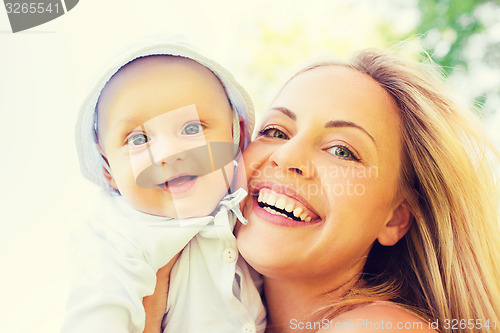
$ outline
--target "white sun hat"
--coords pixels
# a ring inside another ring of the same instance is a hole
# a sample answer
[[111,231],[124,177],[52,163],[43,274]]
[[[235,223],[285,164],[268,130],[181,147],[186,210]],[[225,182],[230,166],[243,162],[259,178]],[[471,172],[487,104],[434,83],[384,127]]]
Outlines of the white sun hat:
[[239,134],[238,115],[244,119],[244,126],[245,140],[243,147],[247,146],[251,138],[255,122],[254,109],[251,99],[246,91],[226,69],[213,60],[202,55],[192,47],[182,42],[153,42],[149,41],[125,51],[113,60],[111,65],[101,72],[95,84],[81,107],[77,120],[75,132],[77,152],[81,171],[86,178],[101,187],[109,190],[110,187],[104,176],[102,168],[107,166],[97,148],[95,133],[96,107],[102,90],[109,80],[121,67],[138,58],[155,55],[167,55],[178,56],[194,60],[212,71],[219,79],[223,85],[232,107],[237,113],[233,114],[233,134],[236,146],[239,142]]

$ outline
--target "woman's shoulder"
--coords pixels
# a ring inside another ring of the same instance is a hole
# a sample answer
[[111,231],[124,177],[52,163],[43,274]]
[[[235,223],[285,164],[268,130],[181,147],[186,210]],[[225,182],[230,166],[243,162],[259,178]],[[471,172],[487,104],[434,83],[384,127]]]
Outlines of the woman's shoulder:
[[329,321],[328,325],[323,325],[324,329],[317,331],[323,333],[354,333],[375,332],[379,333],[390,332],[407,332],[430,333],[436,333],[437,331],[431,328],[429,322],[422,319],[417,316],[410,311],[394,303],[386,302],[373,302],[375,303],[364,304],[341,314],[333,319]]

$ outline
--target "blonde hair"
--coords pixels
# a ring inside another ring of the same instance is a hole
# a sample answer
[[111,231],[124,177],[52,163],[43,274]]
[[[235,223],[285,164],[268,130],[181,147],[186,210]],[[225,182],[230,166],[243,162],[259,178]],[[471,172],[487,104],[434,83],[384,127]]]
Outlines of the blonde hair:
[[[376,243],[369,254],[362,276],[363,285],[352,290],[342,299],[322,309],[322,314],[331,317],[356,305],[377,300],[390,300],[411,311],[421,318],[445,320],[457,319],[459,323],[453,332],[496,332],[493,321],[499,326],[500,310],[500,239],[498,214],[499,196],[498,187],[494,180],[495,165],[500,155],[486,137],[480,121],[473,112],[457,104],[447,91],[435,66],[405,60],[378,50],[364,50],[349,63],[324,62],[308,67],[296,74],[318,67],[336,65],[345,66],[369,75],[383,87],[394,99],[400,110],[403,150],[399,189],[405,198],[413,216],[412,226],[407,234],[393,247],[384,247]],[[480,319],[483,326],[488,319],[490,328],[468,328],[468,319]],[[442,333],[452,331],[439,324]],[[460,325],[460,319],[467,325]]]

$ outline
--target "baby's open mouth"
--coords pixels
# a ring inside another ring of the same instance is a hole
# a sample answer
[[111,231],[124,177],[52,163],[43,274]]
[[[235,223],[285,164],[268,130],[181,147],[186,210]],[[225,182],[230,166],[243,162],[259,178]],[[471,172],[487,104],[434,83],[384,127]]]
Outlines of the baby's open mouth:
[[268,188],[263,188],[259,190],[257,201],[259,206],[268,212],[275,215],[280,215],[298,222],[309,222],[317,219],[320,217],[298,201],[286,195],[275,192]]
[[194,180],[199,176],[191,175],[184,175],[182,176],[174,177],[165,182],[161,184],[159,184],[160,186],[165,188],[172,187],[181,186]]

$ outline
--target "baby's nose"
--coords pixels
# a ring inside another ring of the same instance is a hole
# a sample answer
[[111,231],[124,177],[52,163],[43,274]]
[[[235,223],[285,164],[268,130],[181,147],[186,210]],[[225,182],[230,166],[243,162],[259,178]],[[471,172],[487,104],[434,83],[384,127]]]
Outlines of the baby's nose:
[[183,151],[169,155],[168,153],[166,154],[161,154],[153,155],[152,164],[159,166],[160,165],[165,165],[165,164],[169,165],[173,164],[177,162],[186,160],[187,156],[188,155],[186,151]]
[[185,145],[187,144],[182,142],[178,142],[175,140],[157,140],[157,142],[153,143],[148,147],[148,151],[150,158],[152,164],[156,165],[171,164],[180,161],[187,159],[187,152],[193,148],[192,145]]

